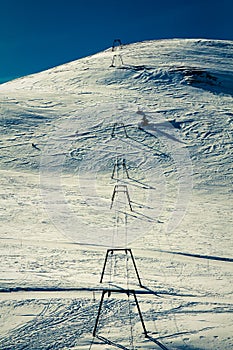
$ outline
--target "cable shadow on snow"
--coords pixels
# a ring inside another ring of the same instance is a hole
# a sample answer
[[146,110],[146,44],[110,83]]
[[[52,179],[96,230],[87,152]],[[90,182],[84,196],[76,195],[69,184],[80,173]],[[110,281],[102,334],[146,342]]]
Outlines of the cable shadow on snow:
[[[123,179],[120,180],[120,181],[121,183],[125,183],[126,185],[130,184],[132,186],[139,188],[147,189],[147,190],[151,189],[152,190],[156,190],[156,188],[150,185],[146,185],[148,184],[142,182],[142,181],[137,180],[129,176],[128,179],[130,181],[127,181]],[[112,177],[111,179],[115,180],[119,180],[118,178],[116,177]]]
[[151,128],[145,129],[141,127],[138,128],[153,137],[158,138],[157,136],[150,132],[156,132],[159,134],[157,135],[163,136],[170,140],[179,143],[184,144],[186,143],[182,141],[171,135],[166,132],[162,131],[157,128],[156,129],[156,124],[149,124]]
[[135,218],[139,220],[145,221],[146,219],[148,222],[152,222],[163,223],[163,222],[148,216],[144,214],[138,212],[133,209],[132,210],[131,212],[126,211],[128,212],[121,210],[117,210],[118,212],[124,214],[128,214],[126,215],[134,218]]
[[148,222],[152,222],[163,223],[158,220],[146,215],[134,210],[133,209],[133,213],[136,214],[136,217],[141,220],[145,220],[145,218]]
[[130,349],[122,345],[112,341],[102,336],[96,335],[96,338],[103,342],[105,344],[110,345],[123,350],[130,350]]
[[[130,350],[130,348],[128,348],[118,343],[112,341],[102,336],[98,336],[97,334],[96,338],[103,342],[105,344],[107,344],[123,350]],[[155,343],[159,347],[164,350],[169,350],[168,348],[159,341],[156,339],[152,337],[147,334],[147,336],[145,338]]]
[[153,290],[149,288],[144,285],[141,285],[141,289],[142,288],[148,291],[149,295],[150,294],[156,295],[155,296],[160,298],[164,298],[164,297],[160,295],[160,294]]
[[157,345],[162,349],[165,350],[169,350],[166,346],[161,343],[161,342],[147,334],[147,337],[145,338],[147,338],[151,341],[155,343]]
[[178,293],[171,291],[160,291],[156,292],[156,291],[142,284],[141,287],[147,291],[148,291],[148,294],[152,294],[156,296],[157,297],[162,298],[166,298],[166,296],[190,297],[200,297],[201,295],[186,293]]
[[195,253],[181,252],[177,251],[159,250],[154,250],[160,252],[160,253],[164,253],[169,254],[176,255],[193,258],[204,259],[209,260],[213,260],[225,262],[229,262],[231,263],[233,262],[233,258],[227,257],[212,256],[208,255],[204,255]]
[[[138,148],[141,152],[141,146],[142,147],[147,149],[147,152],[149,152],[153,151],[153,156],[161,157],[170,158],[167,154],[160,151],[149,145],[143,144],[143,142],[141,141],[139,141],[134,138],[130,136],[126,136],[128,137],[124,140],[122,137],[121,141],[127,143],[129,142],[125,141],[128,139],[133,141],[141,145],[137,147]],[[156,136],[151,133],[144,131],[149,135],[154,137],[157,138]],[[136,146],[134,146],[135,148],[136,148]]]
[[137,184],[141,185],[140,188],[142,185],[142,188],[147,189],[151,189],[156,190],[156,188],[152,186],[146,184],[140,181],[130,177],[128,178],[133,182],[137,183]]
[[145,205],[141,203],[136,202],[131,200],[131,203],[139,208],[143,208],[152,210],[155,208],[147,205]]
[[[156,189],[156,188],[141,181],[137,180],[130,176],[129,175],[128,180],[130,180],[130,185],[133,186],[140,188],[147,189],[157,190]],[[121,182],[124,183],[129,184],[129,181],[126,181],[121,179]],[[113,176],[112,179],[114,180],[118,180],[118,178]]]
[[204,259],[211,260],[222,261],[229,262],[233,262],[233,258],[225,257],[213,256],[197,254],[184,252],[169,252],[176,255],[178,255],[190,257]]

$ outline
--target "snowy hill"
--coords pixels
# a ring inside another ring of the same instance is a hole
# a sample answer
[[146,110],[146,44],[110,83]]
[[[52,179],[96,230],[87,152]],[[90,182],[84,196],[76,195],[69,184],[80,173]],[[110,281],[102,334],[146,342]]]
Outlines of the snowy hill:
[[[230,318],[232,290],[229,282],[232,275],[232,198],[233,60],[233,45],[232,41],[177,39],[137,43],[107,50],[94,55],[0,85],[1,146],[0,171],[2,180],[1,197],[1,290],[3,316],[2,349],[23,349],[30,339],[30,349],[89,349],[99,297],[94,302],[89,292],[103,287],[99,280],[106,248],[130,246],[135,253],[144,286],[153,293],[140,298],[147,326],[154,342],[143,339],[135,308],[132,315],[125,316],[126,301],[118,297],[111,299],[112,309],[105,312],[102,322],[103,331],[111,325],[111,333],[104,336],[125,349],[158,349],[157,338],[169,349],[228,349],[232,347],[232,322]],[[108,266],[108,285],[122,287],[126,282],[140,291],[132,269],[126,277],[124,265],[125,255],[114,255],[115,267]],[[113,345],[103,340],[92,344],[92,349],[111,349]],[[39,338],[46,326],[47,318],[51,325],[43,340]],[[60,290],[55,299],[48,291]],[[39,294],[41,289],[47,291],[47,296]],[[10,291],[15,291],[11,297],[3,292]],[[13,321],[7,318],[10,309]],[[127,335],[131,332],[134,345]],[[55,327],[58,319],[62,327]],[[126,328],[120,331],[122,321]],[[35,297],[29,290],[38,292]],[[28,312],[30,319],[23,315]],[[155,297],[155,292],[163,298]]]

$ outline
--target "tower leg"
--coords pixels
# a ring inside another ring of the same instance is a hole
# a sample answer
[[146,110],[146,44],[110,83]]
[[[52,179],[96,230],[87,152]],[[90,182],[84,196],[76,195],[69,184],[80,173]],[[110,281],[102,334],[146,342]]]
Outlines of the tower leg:
[[[107,261],[108,259],[108,257],[110,250],[107,250],[104,263],[101,276],[100,283],[102,283],[105,270]],[[113,251],[111,251],[112,253],[113,255]]]
[[128,170],[126,165],[126,161],[124,158],[122,162],[123,168],[124,169],[128,179],[130,178],[129,175]]
[[115,135],[115,131],[117,124],[118,123],[114,123],[111,135],[112,139]]
[[116,166],[117,166],[115,162],[113,170],[111,177],[113,179],[115,174]]
[[129,194],[127,189],[126,192],[126,193],[128,201],[129,206],[131,211],[133,211],[132,208],[130,199]]
[[96,334],[97,328],[99,320],[100,314],[102,307],[104,296],[106,291],[102,291],[101,301],[100,302],[97,316],[94,329],[93,331],[93,335],[95,338]]
[[123,60],[121,55],[119,55],[120,60],[122,65],[123,65]]
[[139,315],[143,329],[145,336],[146,338],[148,335],[144,322],[143,318],[139,305],[136,295],[135,291],[133,291],[133,293],[135,301]]
[[[127,139],[128,137],[128,136],[125,125],[124,124],[123,122],[122,125],[124,129],[124,132]],[[123,65],[123,60],[122,63]]]
[[143,287],[141,281],[137,268],[134,258],[133,254],[131,249],[128,249],[128,250],[130,253],[131,257],[134,267],[136,273],[139,283],[140,287]]
[[110,209],[112,209],[113,204],[116,192],[116,187],[114,187],[114,190],[112,195],[111,202]]
[[134,269],[136,273],[140,287],[143,287],[140,276],[139,275],[135,260],[134,261],[134,257],[131,249],[128,249],[133,263]]

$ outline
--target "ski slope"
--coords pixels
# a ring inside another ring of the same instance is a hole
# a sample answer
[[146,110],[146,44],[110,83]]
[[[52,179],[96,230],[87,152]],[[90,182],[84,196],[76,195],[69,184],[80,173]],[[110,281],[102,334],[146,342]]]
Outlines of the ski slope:
[[[1,279],[0,283],[1,313],[0,349],[114,349],[171,349],[228,350],[233,348],[232,291],[232,179],[233,77],[232,42],[222,40],[175,39],[141,42],[103,51],[94,55],[0,85],[1,156],[0,160],[1,186],[0,204],[1,216]],[[136,290],[149,338],[145,338],[135,302],[130,294],[114,293],[105,298],[98,326],[98,338],[93,338],[92,334],[103,288],[117,289],[130,288]],[[107,263],[103,284],[100,280],[106,249],[132,247],[143,288],[139,285],[131,260],[123,251],[115,252]],[[113,195],[119,188],[124,190]]]

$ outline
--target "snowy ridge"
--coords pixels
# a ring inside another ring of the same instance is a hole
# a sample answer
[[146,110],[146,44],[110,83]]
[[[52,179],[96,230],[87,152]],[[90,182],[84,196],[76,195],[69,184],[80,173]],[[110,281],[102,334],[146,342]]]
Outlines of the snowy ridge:
[[[109,68],[113,54],[110,50],[33,75],[1,85],[1,106],[4,143],[2,147],[3,152],[2,159],[4,167],[22,168],[38,168],[40,160],[40,153],[30,148],[32,143],[37,144],[39,149],[43,149],[44,144],[48,141],[48,132],[53,131],[54,125],[60,118],[65,118],[79,128],[83,129],[87,116],[82,120],[77,121],[80,112],[91,107],[90,114],[97,110],[100,104],[99,115],[95,115],[95,124],[100,125],[99,130],[92,124],[93,118],[88,118],[88,126],[89,138],[95,137],[107,132],[118,118],[119,110],[112,115],[106,116],[103,112],[105,104],[110,104],[110,108],[116,108],[119,103],[124,104],[126,93],[129,112],[133,115],[125,117],[125,122],[129,120],[135,127],[140,120],[135,114],[138,106],[145,109],[152,109],[154,113],[153,118],[157,118],[161,122],[164,118],[169,121],[176,121],[175,127],[182,128],[182,139],[190,149],[193,163],[201,158],[213,167],[220,156],[225,166],[221,168],[221,174],[216,174],[218,185],[224,175],[226,177],[230,170],[231,154],[232,110],[231,112],[232,76],[231,42],[196,40],[176,40],[148,42],[125,46],[121,53],[126,63],[117,69]],[[94,142],[90,147],[83,136],[81,148],[94,147]],[[19,156],[26,153],[26,159]],[[16,100],[14,91],[18,91]],[[6,129],[8,125],[12,127]]]
[[[1,147],[0,170],[2,186],[0,196],[1,228],[0,232],[1,266],[0,294],[2,315],[0,349],[50,349],[109,350],[117,347],[124,349],[170,349],[228,350],[232,348],[232,271],[232,209],[233,43],[229,41],[194,39],[174,39],[142,42],[104,51],[94,55],[0,85],[0,113]],[[150,337],[145,340],[134,301],[123,295],[113,294],[105,300],[98,331],[99,339],[92,339],[92,334],[102,289],[110,287],[120,289],[129,287],[140,292],[138,297]],[[138,285],[133,268],[127,261],[125,254],[113,254],[106,268],[104,283],[99,284],[106,248],[114,244],[123,246],[128,243],[133,250],[144,288]],[[132,209],[122,196],[118,202],[110,203],[115,183],[128,187]],[[113,172],[116,161],[120,162],[119,169]],[[123,220],[127,213],[127,227]]]

